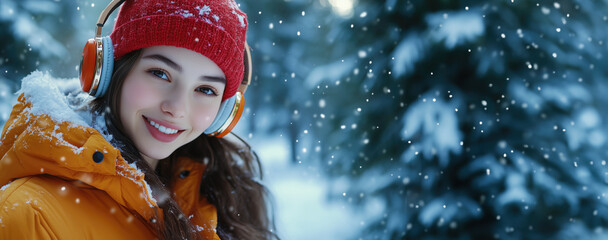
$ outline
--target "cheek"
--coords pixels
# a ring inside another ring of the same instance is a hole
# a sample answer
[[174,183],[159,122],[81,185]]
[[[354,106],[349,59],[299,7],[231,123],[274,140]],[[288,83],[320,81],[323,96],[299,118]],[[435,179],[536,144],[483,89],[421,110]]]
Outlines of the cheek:
[[147,83],[146,85],[142,78],[133,75],[126,78],[123,84],[120,99],[120,120],[123,125],[124,129],[131,139],[135,141],[138,129],[138,123],[141,119],[141,110],[151,108],[158,100],[157,94]]
[[211,124],[215,118],[218,112],[219,107],[220,103],[215,103],[209,105],[205,107],[200,107],[194,110],[193,111],[192,117],[193,127],[197,129],[199,131],[203,131],[207,129]]
[[141,108],[144,108],[153,104],[155,99],[158,100],[158,93],[152,88],[142,80],[138,79],[136,75],[134,77],[126,79],[123,85],[121,96],[121,106],[126,111],[121,111],[127,113],[136,111]]

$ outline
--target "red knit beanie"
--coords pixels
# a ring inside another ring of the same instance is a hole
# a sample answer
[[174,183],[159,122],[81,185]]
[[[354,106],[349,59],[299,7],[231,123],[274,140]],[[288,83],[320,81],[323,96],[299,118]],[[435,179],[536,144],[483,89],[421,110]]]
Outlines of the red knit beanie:
[[209,58],[217,64],[226,76],[227,81],[222,100],[232,97],[236,92],[243,78],[244,70],[243,60],[247,26],[246,15],[239,10],[234,0],[126,0],[122,6],[119,12],[113,31],[110,36],[114,46],[114,60],[118,59],[128,52],[147,47],[163,45],[181,47],[197,52]]

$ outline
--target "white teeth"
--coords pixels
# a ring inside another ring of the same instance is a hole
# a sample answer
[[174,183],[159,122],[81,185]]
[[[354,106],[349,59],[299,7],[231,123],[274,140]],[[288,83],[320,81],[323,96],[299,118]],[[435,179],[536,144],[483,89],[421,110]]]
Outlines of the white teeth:
[[149,120],[149,123],[156,128],[161,132],[165,133],[166,134],[174,134],[178,132],[178,130],[165,127],[158,124],[153,121]]

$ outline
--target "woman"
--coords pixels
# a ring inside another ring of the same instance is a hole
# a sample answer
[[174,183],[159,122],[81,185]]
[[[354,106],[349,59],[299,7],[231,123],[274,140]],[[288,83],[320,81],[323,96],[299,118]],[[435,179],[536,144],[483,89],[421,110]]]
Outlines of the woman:
[[[19,99],[3,129],[0,141],[0,232],[0,239],[263,239],[277,238],[272,232],[265,201],[266,189],[254,179],[260,163],[244,142],[222,138],[238,120],[238,111],[243,109],[241,94],[246,86],[241,84],[246,70],[246,17],[232,0],[169,0],[129,0],[111,2],[99,19],[96,39],[90,40],[85,48],[81,76],[82,89],[97,98],[93,100],[76,93],[73,83],[60,83],[37,71],[24,79]],[[101,38],[101,27],[109,14],[122,3],[111,37]]]

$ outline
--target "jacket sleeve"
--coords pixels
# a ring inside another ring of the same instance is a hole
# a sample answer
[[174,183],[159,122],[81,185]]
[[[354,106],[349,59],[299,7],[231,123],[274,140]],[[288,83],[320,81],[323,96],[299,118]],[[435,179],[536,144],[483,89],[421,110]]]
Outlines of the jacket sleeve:
[[57,235],[52,231],[49,222],[48,214],[49,206],[45,206],[44,202],[36,200],[41,198],[32,195],[33,192],[25,191],[16,191],[19,187],[21,181],[17,181],[12,183],[0,192],[0,239],[59,239]]

